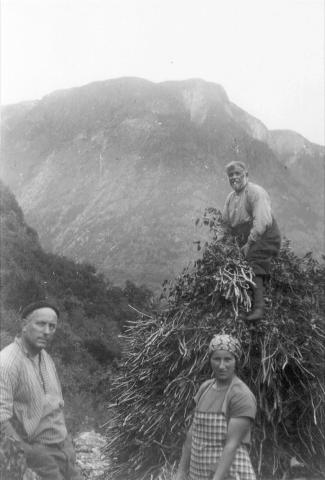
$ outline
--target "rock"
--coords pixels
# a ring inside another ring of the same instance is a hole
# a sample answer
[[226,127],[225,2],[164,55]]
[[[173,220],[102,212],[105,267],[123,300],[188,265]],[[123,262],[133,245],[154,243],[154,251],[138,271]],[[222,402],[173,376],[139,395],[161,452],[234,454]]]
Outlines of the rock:
[[103,452],[103,449],[106,443],[106,440],[104,436],[94,431],[87,432],[83,432],[77,435],[74,439],[76,454],[76,461],[82,472],[85,477],[90,480],[95,479],[99,479],[107,470],[109,466],[109,461]]

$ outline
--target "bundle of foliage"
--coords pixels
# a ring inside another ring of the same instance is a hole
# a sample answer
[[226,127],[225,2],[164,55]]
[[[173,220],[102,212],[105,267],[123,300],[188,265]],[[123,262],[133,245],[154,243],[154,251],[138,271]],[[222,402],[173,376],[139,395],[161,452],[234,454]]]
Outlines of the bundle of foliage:
[[218,212],[210,210],[202,223],[209,224],[212,232],[212,240],[204,246],[201,258],[188,268],[171,285],[165,285],[161,309],[151,315],[144,314],[136,321],[130,323],[124,338],[126,343],[124,365],[114,384],[116,416],[107,425],[107,448],[114,461],[114,478],[152,478],[166,462],[173,463],[179,458],[185,432],[189,426],[194,405],[192,399],[200,384],[212,376],[206,349],[213,334],[222,332],[234,334],[241,342],[245,353],[238,374],[249,386],[257,398],[258,412],[251,455],[258,474],[280,476],[287,467],[290,458],[295,457],[309,469],[319,471],[324,460],[325,405],[324,386],[324,315],[325,267],[308,254],[301,258],[293,253],[288,242],[284,242],[279,258],[274,261],[271,275],[266,286],[266,311],[263,319],[254,324],[246,323],[245,315],[250,306],[250,288],[253,280],[252,273],[233,237],[228,235],[218,242],[220,219]]

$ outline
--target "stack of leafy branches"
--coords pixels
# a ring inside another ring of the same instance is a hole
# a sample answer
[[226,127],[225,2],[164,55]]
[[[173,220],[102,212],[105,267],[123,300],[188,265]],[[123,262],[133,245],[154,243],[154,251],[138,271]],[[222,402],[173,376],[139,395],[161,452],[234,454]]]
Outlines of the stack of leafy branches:
[[201,382],[212,376],[206,351],[213,334],[221,331],[235,335],[241,340],[245,353],[239,369],[239,375],[250,387],[257,397],[258,411],[252,455],[256,470],[263,475],[282,475],[290,458],[294,456],[308,468],[319,471],[325,458],[324,437],[325,428],[324,347],[325,332],[323,319],[325,287],[325,267],[308,254],[301,258],[292,253],[288,242],[284,242],[280,256],[274,261],[271,276],[266,287],[267,306],[264,319],[251,326],[245,322],[245,313],[250,307],[250,289],[253,279],[249,265],[243,258],[234,238],[228,235],[221,242],[217,241],[220,217],[217,211],[209,210],[202,222],[208,224],[213,234],[212,241],[204,246],[201,258],[191,267],[187,269],[170,285],[165,285],[161,310],[151,315],[141,315],[139,319],[129,324],[125,337],[125,362],[119,377],[115,379],[116,419],[107,426],[107,448],[113,460],[114,478],[152,478],[166,461],[172,463],[179,458],[185,431],[189,426],[193,404],[192,398]]

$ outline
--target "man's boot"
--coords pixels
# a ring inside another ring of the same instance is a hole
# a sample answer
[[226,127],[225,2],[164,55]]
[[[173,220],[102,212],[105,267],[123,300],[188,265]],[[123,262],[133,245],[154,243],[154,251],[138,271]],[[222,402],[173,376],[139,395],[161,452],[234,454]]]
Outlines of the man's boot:
[[264,309],[264,294],[263,281],[263,277],[259,275],[256,275],[254,279],[255,285],[257,286],[253,287],[254,305],[254,309],[251,314],[247,316],[247,320],[249,321],[253,321],[261,319],[263,317]]

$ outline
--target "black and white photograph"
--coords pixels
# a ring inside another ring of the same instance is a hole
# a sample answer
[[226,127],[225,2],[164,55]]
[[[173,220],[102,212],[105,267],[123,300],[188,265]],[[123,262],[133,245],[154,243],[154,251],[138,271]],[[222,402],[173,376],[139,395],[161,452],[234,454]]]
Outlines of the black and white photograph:
[[0,0],[1,26],[0,249],[0,480],[325,480],[325,1],[317,0]]

